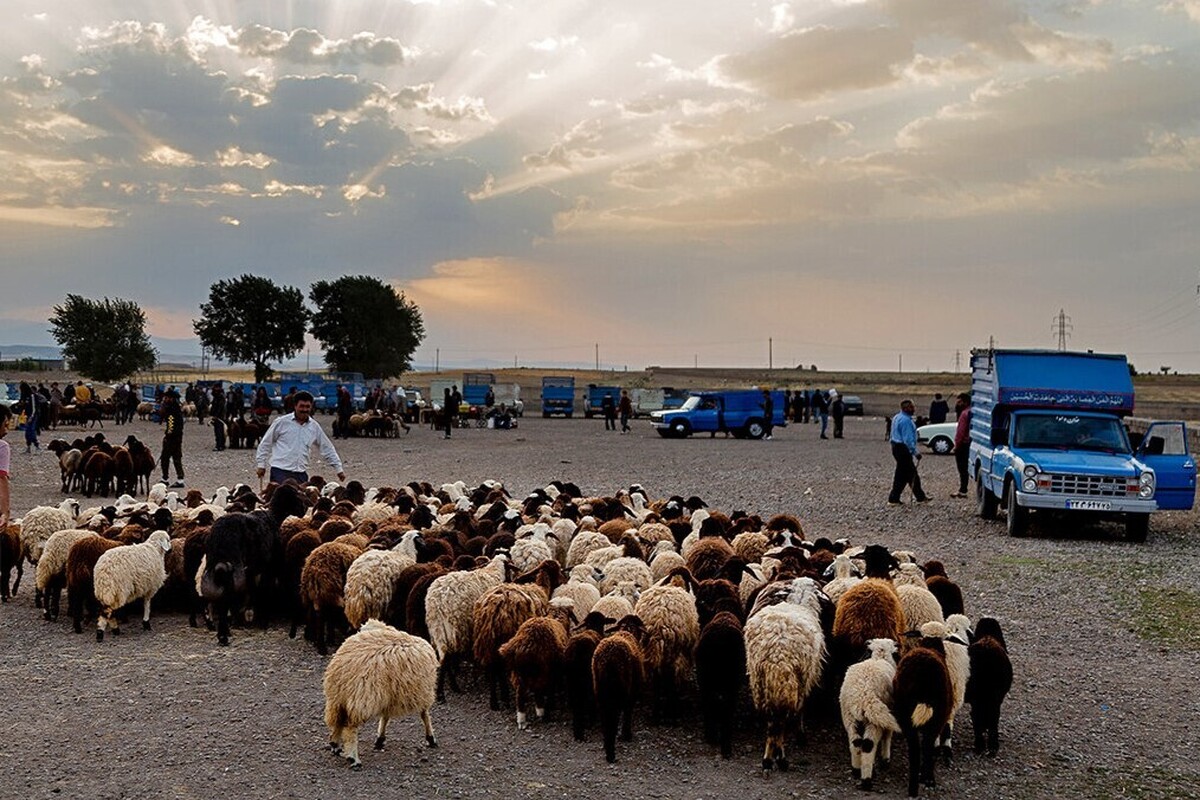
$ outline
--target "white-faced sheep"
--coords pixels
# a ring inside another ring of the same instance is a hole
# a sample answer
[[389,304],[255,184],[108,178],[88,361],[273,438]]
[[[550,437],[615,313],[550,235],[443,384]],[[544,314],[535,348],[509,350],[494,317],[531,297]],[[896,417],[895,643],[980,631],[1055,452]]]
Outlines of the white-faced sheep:
[[509,555],[514,569],[522,573],[534,568],[545,560],[555,560],[555,552],[550,543],[550,539],[558,539],[549,526],[543,523],[538,523],[531,526],[524,527],[515,532],[516,540],[510,550]]
[[392,718],[419,713],[428,746],[437,747],[430,714],[435,700],[437,660],[431,645],[422,639],[397,630],[373,618],[365,623],[359,632],[347,638],[332,657],[324,675],[325,721],[330,733],[332,750],[346,758],[355,769],[361,766],[358,754],[358,727],[375,716],[379,718],[375,750],[384,748],[387,722]]
[[471,652],[473,639],[473,614],[476,601],[489,589],[504,581],[508,572],[508,559],[506,554],[497,554],[486,566],[470,571],[449,573],[438,577],[430,585],[425,598],[426,622],[439,663],[437,689],[438,701],[444,701],[444,682],[448,677],[454,689],[458,691],[454,670],[458,662]]
[[344,594],[346,619],[351,628],[358,629],[370,618],[383,619],[389,605],[395,580],[404,569],[416,563],[416,557],[405,551],[409,544],[421,535],[415,531],[407,531],[399,544],[388,550],[365,550],[351,565],[347,573]]
[[788,730],[802,722],[804,703],[821,679],[825,656],[825,643],[820,621],[820,604],[815,583],[811,578],[797,578],[792,581],[792,590],[784,601],[764,608],[750,617],[745,626],[746,658],[754,707],[766,721],[766,739],[762,764],[765,773],[775,767],[783,771],[788,768],[785,745]]
[[606,760],[611,764],[616,761],[615,744],[619,727],[622,741],[632,741],[632,714],[634,703],[641,692],[644,679],[644,658],[641,643],[645,635],[640,619],[630,614],[619,621],[617,631],[598,643],[594,651],[591,663],[594,693],[600,718]]
[[892,735],[901,731],[891,710],[898,646],[892,639],[872,639],[867,644],[868,658],[849,667],[845,676],[839,697],[842,722],[847,735],[853,775],[861,780],[861,788],[869,791],[872,787],[874,769],[877,753],[881,766],[886,766],[890,759]]
[[41,599],[45,620],[53,620],[58,617],[62,590],[66,583],[66,574],[67,560],[71,547],[82,539],[97,536],[92,532],[87,530],[69,529],[56,532],[49,537],[44,546],[35,571],[35,586],[36,596]]
[[985,617],[979,620],[974,630],[974,640],[969,647],[970,673],[966,690],[966,701],[971,704],[971,715],[975,737],[974,744],[976,752],[993,756],[997,755],[999,744],[998,729],[1002,704],[1013,682],[1013,670],[1000,624],[995,618]]
[[844,593],[861,581],[861,577],[857,575],[857,568],[847,554],[843,553],[837,555],[832,563],[825,571],[826,576],[832,576],[822,589],[828,598],[836,604]]
[[678,716],[678,696],[681,686],[689,681],[692,670],[695,646],[699,638],[699,618],[694,595],[695,582],[686,568],[682,568],[640,594],[634,608],[634,613],[642,621],[645,631],[644,650],[647,678],[652,682],[655,717],[670,721]]
[[150,630],[151,599],[162,586],[166,577],[164,561],[165,555],[170,549],[170,541],[166,531],[155,531],[144,543],[115,548],[102,554],[97,561],[93,573],[94,593],[100,608],[96,635],[97,641],[102,641],[106,628],[111,626],[114,635],[119,634],[119,624],[115,617],[116,611],[134,600],[141,599],[143,603],[143,629]]

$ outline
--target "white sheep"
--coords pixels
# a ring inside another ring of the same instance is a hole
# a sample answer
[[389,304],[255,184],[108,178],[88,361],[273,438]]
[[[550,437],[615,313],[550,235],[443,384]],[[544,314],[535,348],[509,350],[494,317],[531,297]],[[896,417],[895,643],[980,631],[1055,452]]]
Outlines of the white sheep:
[[344,610],[348,624],[353,628],[358,629],[370,618],[383,619],[391,601],[395,580],[403,570],[416,563],[415,552],[412,543],[420,534],[415,531],[408,531],[396,546],[388,550],[369,549],[365,551],[352,562],[347,573],[344,590]]
[[168,533],[156,530],[144,543],[111,549],[102,554],[97,561],[93,572],[94,590],[100,609],[97,625],[96,641],[103,641],[104,631],[111,625],[114,636],[119,633],[119,623],[115,617],[116,611],[134,600],[141,599],[143,603],[143,629],[150,630],[151,597],[163,586],[166,577],[164,557],[171,547]]
[[855,574],[857,570],[850,557],[843,553],[837,555],[825,573],[834,576],[822,589],[832,602],[836,604],[844,593],[860,582],[862,578]]
[[61,591],[65,584],[67,559],[71,546],[82,539],[97,535],[91,531],[78,529],[68,529],[55,532],[46,541],[36,565],[35,578],[35,607],[44,607],[44,619],[51,620],[57,618],[59,610]]
[[163,506],[166,501],[168,491],[168,487],[166,483],[161,481],[155,483],[150,489],[147,496],[147,501],[152,504],[159,507]]
[[605,618],[618,621],[627,615],[634,613],[634,607],[640,596],[640,592],[632,582],[627,582],[618,585],[615,589],[601,597],[593,607],[592,611],[601,613]]
[[30,510],[20,521],[20,536],[22,557],[35,565],[40,558],[44,547],[51,535],[59,531],[75,528],[76,515],[78,514],[78,502],[68,498],[57,506],[37,506]]
[[826,653],[825,640],[820,621],[820,602],[815,583],[809,578],[797,578],[792,583],[792,590],[784,601],[767,607],[750,617],[745,626],[747,664],[753,701],[756,709],[766,720],[766,740],[762,764],[764,772],[776,767],[786,771],[788,764],[784,746],[788,734],[795,724],[801,724],[804,703],[821,678]]
[[642,560],[634,557],[622,556],[610,561],[600,568],[604,576],[599,587],[601,594],[608,593],[620,583],[628,581],[633,582],[638,589],[644,591],[654,584],[651,568]]
[[678,713],[677,705],[682,685],[690,679],[694,664],[694,653],[700,634],[699,618],[692,587],[692,577],[684,568],[681,572],[687,588],[675,585],[671,576],[641,592],[634,607],[634,612],[643,622],[646,634],[643,646],[647,680],[651,681],[656,712],[660,718],[674,719]]
[[[919,585],[903,583],[895,587],[904,617],[905,631],[920,630],[922,625],[928,622],[944,622],[943,614],[940,602],[936,598],[923,583]],[[906,652],[908,647],[901,648]]]
[[890,759],[892,735],[901,731],[891,709],[898,645],[893,639],[877,638],[868,642],[868,658],[849,667],[846,673],[839,696],[842,722],[848,738],[852,770],[855,776],[861,779],[861,789],[871,790],[876,753],[881,765],[886,766]]
[[509,554],[514,568],[520,573],[527,572],[547,560],[555,560],[555,553],[548,539],[556,538],[549,525],[540,522],[530,526],[523,526],[515,532],[515,541],[510,550]]
[[568,598],[573,601],[576,616],[581,619],[589,613],[601,598],[601,594],[598,587],[597,571],[587,565],[578,565],[571,572],[568,581],[554,590],[552,599]]
[[330,732],[332,751],[347,758],[355,770],[361,767],[358,752],[358,729],[364,722],[379,716],[375,750],[384,749],[388,719],[418,713],[422,721],[428,746],[437,747],[430,714],[435,701],[438,665],[433,647],[424,640],[372,619],[367,621],[359,632],[347,638],[332,657],[323,677],[325,700],[325,722]]
[[[672,548],[660,551],[650,561],[651,578],[654,583],[660,581],[677,568],[686,566],[686,562],[682,556]],[[655,548],[668,544],[661,541]]]
[[502,553],[496,555],[486,566],[470,571],[453,572],[440,576],[430,584],[426,597],[426,621],[439,666],[437,688],[438,699],[444,698],[444,682],[448,674],[454,683],[453,669],[457,661],[471,653],[473,644],[473,614],[476,601],[488,590],[504,581],[507,577],[508,557]]
[[613,546],[611,540],[605,535],[593,530],[587,530],[584,526],[584,522],[581,520],[580,529],[569,544],[565,567],[570,569],[579,564],[586,562],[592,551]]
[[382,523],[392,518],[396,513],[396,508],[388,504],[378,503],[368,503],[357,508],[354,512],[352,518],[353,523],[357,526],[364,522],[369,522]]

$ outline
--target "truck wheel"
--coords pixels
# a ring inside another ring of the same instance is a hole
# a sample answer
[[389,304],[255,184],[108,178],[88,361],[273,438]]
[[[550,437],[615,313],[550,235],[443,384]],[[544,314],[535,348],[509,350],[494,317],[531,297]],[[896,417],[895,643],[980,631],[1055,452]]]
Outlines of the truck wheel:
[[746,424],[744,430],[747,437],[755,440],[762,439],[765,434],[765,428],[763,422],[757,419],[751,419]]
[[1138,543],[1144,543],[1147,539],[1150,515],[1143,513],[1128,513],[1126,516],[1126,539],[1131,542]]
[[591,419],[593,417],[593,413],[590,411],[585,411],[584,415],[586,420],[587,419]]
[[1006,494],[1007,528],[1008,534],[1015,538],[1022,538],[1027,535],[1029,511],[1018,504],[1015,485],[1010,485]]
[[546,411],[542,411],[542,417],[547,419],[551,416],[550,412]]
[[565,418],[570,419],[573,417],[573,412],[569,411],[564,414]]
[[685,438],[690,435],[690,425],[684,420],[676,420],[671,423],[670,429],[673,435],[679,438]]
[[995,520],[997,513],[998,503],[995,497],[984,485],[981,477],[977,470],[976,477],[976,488],[977,512],[980,517],[987,520]]
[[940,455],[948,455],[953,449],[953,441],[947,437],[939,436],[934,439],[930,442],[930,446],[933,452]]

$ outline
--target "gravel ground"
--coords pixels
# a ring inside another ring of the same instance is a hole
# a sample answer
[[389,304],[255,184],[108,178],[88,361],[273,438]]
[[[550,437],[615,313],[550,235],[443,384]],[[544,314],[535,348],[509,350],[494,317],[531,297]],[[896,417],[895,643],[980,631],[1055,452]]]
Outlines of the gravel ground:
[[[846,536],[856,543],[878,542],[942,559],[965,593],[969,615],[994,614],[1003,621],[1017,677],[1003,713],[1001,754],[990,760],[972,754],[969,714],[960,717],[957,761],[939,772],[934,797],[1194,797],[1200,774],[1193,752],[1200,714],[1193,685],[1200,663],[1195,575],[1200,574],[1195,513],[1155,515],[1148,545],[1124,544],[1115,525],[1064,529],[1060,523],[1040,524],[1034,539],[1009,540],[1000,524],[978,520],[969,501],[950,499],[956,480],[952,458],[925,456],[921,475],[934,503],[890,509],[884,503],[892,465],[880,419],[847,420],[847,439],[819,441],[815,426],[790,426],[768,442],[717,439],[662,440],[642,421],[629,436],[604,432],[601,421],[527,419],[514,431],[461,430],[449,441],[423,427],[398,440],[338,442],[349,475],[371,485],[499,478],[518,496],[555,478],[574,480],[587,491],[608,493],[637,480],[656,495],[699,493],[715,508],[799,514],[809,535]],[[596,732],[577,745],[562,714],[518,733],[511,712],[490,712],[480,681],[433,712],[441,748],[425,749],[416,718],[392,723],[386,752],[370,751],[371,732],[363,733],[364,770],[355,773],[326,751],[320,682],[325,661],[303,640],[288,640],[283,628],[236,630],[229,648],[217,648],[212,632],[189,629],[182,613],[159,612],[149,633],[133,622],[119,639],[72,635],[68,619],[45,623],[32,605],[33,569],[28,569],[19,596],[1,609],[5,662],[0,681],[6,703],[7,733],[0,742],[0,797],[160,798],[377,796],[395,794],[398,785],[415,797],[623,797],[820,797],[856,795],[840,724],[830,717],[811,722],[807,746],[791,745],[792,771],[764,779],[759,769],[762,737],[747,705],[732,761],[722,761],[698,734],[697,718],[672,729],[648,727],[644,716],[635,719],[635,742],[618,746],[618,764],[606,766]],[[211,452],[211,429],[189,424],[184,438],[188,486],[211,492],[220,484],[254,480],[250,452]],[[14,434],[14,512],[59,500],[57,464],[46,452],[25,456],[19,432]],[[906,762],[901,742],[892,767],[875,781],[877,793],[903,796]],[[157,426],[137,421],[131,430],[157,447]],[[113,440],[129,431],[108,424],[105,431]]]

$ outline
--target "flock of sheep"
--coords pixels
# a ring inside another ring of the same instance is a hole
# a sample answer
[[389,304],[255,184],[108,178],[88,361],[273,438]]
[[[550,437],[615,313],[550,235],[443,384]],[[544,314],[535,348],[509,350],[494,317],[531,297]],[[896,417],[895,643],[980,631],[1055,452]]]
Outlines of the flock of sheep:
[[511,702],[522,730],[563,696],[577,741],[598,721],[607,761],[616,760],[618,739],[632,738],[634,710],[645,700],[657,722],[677,723],[682,693],[694,683],[699,693],[705,736],[729,758],[746,680],[759,724],[766,728],[762,770],[788,769],[787,740],[803,733],[805,717],[837,704],[846,733],[852,771],[864,788],[871,788],[876,763],[888,763],[894,733],[907,740],[910,796],[934,782],[934,760],[950,761],[953,730],[962,707],[969,703],[977,751],[997,753],[1000,707],[1013,681],[1003,633],[995,619],[968,620],[961,591],[935,559],[919,565],[913,553],[805,537],[796,517],[721,513],[694,496],[653,499],[637,484],[610,496],[585,497],[575,484],[557,482],[514,500],[499,482],[367,489],[354,480],[343,487],[314,477],[307,486],[269,484],[260,496],[243,484],[205,499],[197,490],[180,495],[157,483],[142,503],[125,494],[110,505],[81,509],[75,500],[33,509],[0,536],[0,577],[6,602],[27,561],[36,564],[35,603],[49,620],[57,617],[63,588],[77,634],[89,610],[97,616],[96,637],[118,633],[121,609],[141,599],[144,628],[149,629],[151,602],[179,606],[197,627],[201,614],[225,646],[235,622],[266,626],[272,616],[282,616],[323,654],[340,641],[325,673],[326,721],[334,750],[359,767],[358,727],[378,717],[376,749],[383,747],[388,719],[419,713],[429,746],[437,746],[430,711],[457,684],[463,662],[472,662],[487,681],[492,709]]

